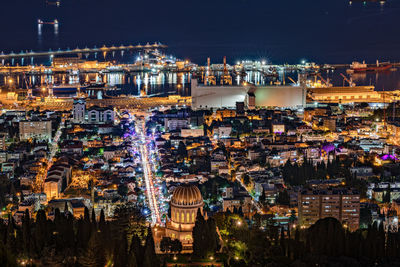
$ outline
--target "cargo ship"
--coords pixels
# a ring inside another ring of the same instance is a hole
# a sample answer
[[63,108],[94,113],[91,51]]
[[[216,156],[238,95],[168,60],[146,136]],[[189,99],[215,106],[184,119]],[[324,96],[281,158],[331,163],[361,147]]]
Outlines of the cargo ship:
[[44,21],[40,19],[38,19],[38,25],[46,25],[44,24],[53,25],[58,25],[59,23],[57,19],[56,19],[53,21]]
[[388,69],[392,68],[392,64],[389,62],[383,62],[381,63],[377,60],[376,64],[372,65],[369,65],[364,62],[366,61],[363,61],[363,63],[356,62],[352,62],[349,69],[345,72],[349,73],[357,73],[371,71],[381,71],[390,70]]

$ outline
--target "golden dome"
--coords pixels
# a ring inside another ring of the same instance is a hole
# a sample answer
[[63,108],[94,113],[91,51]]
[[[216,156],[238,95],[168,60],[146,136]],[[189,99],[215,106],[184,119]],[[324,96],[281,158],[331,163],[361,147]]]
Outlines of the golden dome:
[[197,186],[191,185],[183,185],[178,187],[174,190],[173,195],[171,200],[171,204],[173,204],[181,206],[189,206],[193,205],[195,206],[204,204],[203,203],[203,199],[200,191]]

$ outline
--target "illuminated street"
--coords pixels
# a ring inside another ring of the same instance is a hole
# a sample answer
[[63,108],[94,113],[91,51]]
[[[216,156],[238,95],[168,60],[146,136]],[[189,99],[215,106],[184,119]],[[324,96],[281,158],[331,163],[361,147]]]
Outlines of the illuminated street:
[[61,135],[64,128],[64,122],[65,121],[61,120],[60,126],[59,126],[51,143],[49,143],[50,148],[50,152],[47,158],[44,163],[45,163],[45,167],[41,168],[38,173],[36,178],[35,187],[35,188],[37,192],[41,192],[43,188],[44,182],[46,178],[48,170],[50,169],[53,163],[53,159],[58,150],[58,144]]
[[147,139],[145,133],[145,121],[137,119],[136,122],[136,131],[138,135],[138,143],[135,145],[138,145],[141,157],[142,162],[142,166],[145,183],[146,189],[147,201],[151,212],[152,224],[161,224],[161,218],[155,191],[153,178],[153,174],[151,166],[149,157],[149,153],[147,145]]

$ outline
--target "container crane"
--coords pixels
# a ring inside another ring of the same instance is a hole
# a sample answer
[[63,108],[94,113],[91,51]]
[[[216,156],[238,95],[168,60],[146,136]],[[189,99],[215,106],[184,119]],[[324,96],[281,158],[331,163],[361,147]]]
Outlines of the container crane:
[[329,87],[333,85],[329,82],[329,78],[325,80],[320,73],[317,73],[316,77],[317,75],[324,83],[327,87]]
[[232,78],[227,68],[226,60],[226,56],[224,56],[223,61],[223,75],[221,77],[221,85],[225,84],[230,85],[232,85]]
[[343,77],[344,81],[346,81],[349,85],[350,87],[354,87],[355,85],[355,84],[350,77],[350,79],[349,79],[344,75],[341,73],[339,74]]
[[207,61],[207,69],[205,75],[204,84],[207,85],[207,84],[210,85],[216,85],[216,77],[212,74],[210,66],[210,59],[208,56]]

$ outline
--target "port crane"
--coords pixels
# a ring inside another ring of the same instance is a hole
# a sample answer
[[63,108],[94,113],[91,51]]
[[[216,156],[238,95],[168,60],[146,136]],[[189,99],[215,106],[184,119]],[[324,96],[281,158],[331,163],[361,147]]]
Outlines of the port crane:
[[344,85],[344,81],[346,81],[348,83],[350,87],[354,87],[355,85],[355,84],[352,80],[352,78],[348,79],[346,76],[341,73],[340,74],[343,78],[343,87]]
[[324,79],[320,73],[317,73],[315,77],[316,78],[318,76],[324,84],[328,87],[332,86],[332,85],[329,80],[329,78],[325,79]]
[[213,74],[211,70],[210,63],[210,59],[208,56],[207,61],[207,68],[205,73],[204,84],[207,85],[216,85],[216,78]]
[[227,68],[226,60],[226,56],[224,56],[223,61],[223,75],[221,77],[221,85],[232,85],[232,78]]

